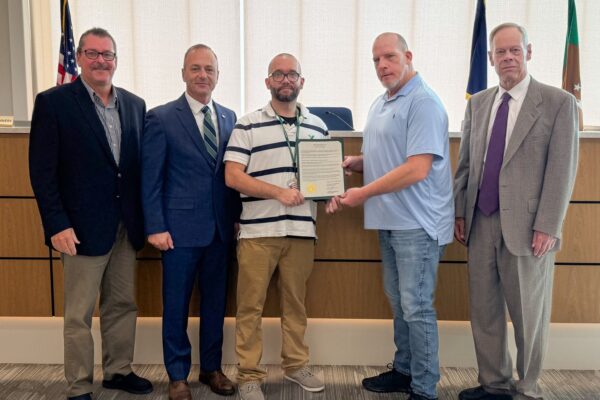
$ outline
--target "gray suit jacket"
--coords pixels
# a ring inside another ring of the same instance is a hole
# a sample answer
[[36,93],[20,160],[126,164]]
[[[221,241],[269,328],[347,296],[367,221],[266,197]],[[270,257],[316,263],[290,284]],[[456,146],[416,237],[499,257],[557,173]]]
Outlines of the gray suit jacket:
[[[532,255],[531,246],[534,230],[546,233],[560,239],[554,249],[559,249],[562,226],[572,192],[576,173],[578,154],[578,112],[575,98],[566,92],[531,79],[529,87],[506,150],[500,174],[499,203],[503,238],[510,253],[519,256]],[[465,218],[465,239],[467,244],[475,210],[483,165],[490,114],[498,86],[473,95],[467,104],[454,189],[456,218]]]

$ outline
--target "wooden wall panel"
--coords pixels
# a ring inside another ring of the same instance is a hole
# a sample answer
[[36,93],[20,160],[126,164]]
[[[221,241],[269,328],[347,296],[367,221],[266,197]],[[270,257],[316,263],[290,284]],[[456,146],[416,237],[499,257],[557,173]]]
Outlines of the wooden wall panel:
[[468,273],[466,264],[456,264],[446,263],[440,265],[438,271],[438,279],[435,303],[437,312],[438,320],[444,320],[463,321],[469,319]]
[[0,134],[0,172],[0,196],[33,196],[29,178],[28,157],[28,153],[29,135],[21,134]]
[[600,265],[588,266],[581,266],[565,265],[556,267],[554,281],[552,322],[573,323],[600,323]]
[[323,263],[317,262],[308,283],[306,304],[309,317],[318,318],[391,318],[391,311],[386,297],[383,290],[382,275],[380,263],[366,262],[331,262]]
[[136,297],[138,308],[138,315],[141,317],[158,317],[162,316],[162,266],[160,260],[141,260],[137,262],[138,266],[137,281],[137,290]]
[[[34,199],[5,197],[32,196],[28,175],[27,155],[28,135],[18,134],[1,134],[0,140],[0,198],[0,223],[0,267],[0,315],[47,316],[51,314],[51,301],[50,262],[47,249],[44,245],[40,219]],[[390,310],[381,284],[380,257],[376,232],[363,230],[363,208],[348,209],[334,216],[327,216],[320,204],[317,228],[319,236],[315,258],[334,262],[316,262],[313,274],[309,282],[307,305],[309,316],[323,318],[391,318]],[[557,262],[565,264],[556,268],[553,316],[553,322],[600,322],[600,246],[595,245],[600,235],[600,204],[588,203],[576,203],[570,205],[563,233],[563,249],[557,256]],[[468,316],[467,264],[442,263],[439,270],[436,304],[439,320],[466,320]],[[160,316],[162,312],[160,253],[149,246],[139,253],[137,298],[140,316]],[[579,170],[573,200],[578,201],[600,201],[600,141],[593,139],[581,139]],[[63,272],[60,260],[53,260],[55,310],[57,315],[63,314]],[[269,289],[264,316],[279,316],[279,301],[275,277]],[[237,267],[234,261],[231,267],[228,288],[227,316],[235,316],[235,294]],[[456,242],[447,248],[444,261],[466,261],[466,250]],[[352,155],[360,153],[361,138],[345,138],[345,154]],[[460,139],[451,139],[450,150],[453,171],[455,170]],[[190,315],[197,316],[199,311],[198,293],[195,288],[190,307]],[[362,174],[355,174],[347,178],[347,187],[362,186]],[[568,263],[583,263],[589,265],[572,265]]]
[[585,138],[580,140],[580,148],[578,170],[572,200],[577,201],[600,201],[600,141],[596,139]]
[[[578,169],[574,190],[571,201],[600,201],[600,172],[600,156],[600,141],[596,139],[586,138],[580,139],[580,147]],[[452,165],[452,173],[455,173],[458,160],[458,153],[460,142],[460,138],[453,138],[450,142],[450,153]]]
[[451,164],[452,176],[454,177],[456,170],[458,162],[458,158],[460,143],[460,139],[458,138],[454,138],[450,139],[450,156]]
[[0,198],[0,257],[11,258],[11,257],[30,258],[49,257],[48,249],[44,244],[43,232],[41,222],[36,203],[34,199],[20,199]]
[[[308,316],[312,318],[337,318],[388,319],[392,316],[388,301],[383,289],[381,267],[379,262],[316,262],[311,276],[308,283],[306,304]],[[468,300],[466,272],[466,266],[458,264],[440,264],[436,301],[436,307],[438,311],[438,320],[464,320],[468,318]],[[276,271],[270,284],[263,314],[266,317],[280,317],[279,295],[277,285],[278,275]],[[234,294],[232,290],[235,286],[235,279],[230,284],[228,311],[228,316],[234,316],[233,301]]]
[[588,204],[576,203],[569,206],[567,216],[563,228],[563,235],[562,250],[557,254],[556,261],[563,263],[587,263],[600,264],[600,247],[597,242],[600,240],[600,204]]
[[443,261],[467,261],[467,252],[466,247],[461,244],[455,240],[447,246],[445,250],[444,254],[442,258]]
[[161,255],[160,251],[153,247],[153,246],[146,242],[144,247],[137,255],[138,258],[142,258],[146,259],[149,258],[160,259]]
[[52,308],[50,278],[50,270],[48,261],[32,260],[0,260],[0,316],[52,316]]
[[364,230],[363,207],[350,208],[346,208],[340,212],[332,215],[325,214],[324,204],[319,204],[318,209],[317,230],[318,240],[315,252],[315,258],[325,260],[330,259],[343,260],[380,260],[380,255],[377,234],[376,230]]
[[[57,259],[52,260],[53,280],[54,301],[55,307],[55,316],[64,316],[64,269],[61,261]],[[99,315],[97,308],[94,313],[96,317]]]

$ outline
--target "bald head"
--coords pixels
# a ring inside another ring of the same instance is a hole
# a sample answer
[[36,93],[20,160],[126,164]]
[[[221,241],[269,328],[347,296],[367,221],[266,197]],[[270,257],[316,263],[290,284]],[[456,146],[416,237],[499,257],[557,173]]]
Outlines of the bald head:
[[270,75],[273,71],[277,70],[279,65],[283,62],[283,63],[288,64],[291,62],[295,64],[295,71],[301,74],[301,67],[299,62],[296,57],[288,53],[279,53],[273,58],[269,64],[268,69],[268,75]]
[[375,43],[376,43],[382,40],[390,40],[390,39],[394,41],[397,48],[399,51],[404,52],[408,51],[408,46],[406,41],[400,34],[393,32],[384,32],[377,36],[374,42]]

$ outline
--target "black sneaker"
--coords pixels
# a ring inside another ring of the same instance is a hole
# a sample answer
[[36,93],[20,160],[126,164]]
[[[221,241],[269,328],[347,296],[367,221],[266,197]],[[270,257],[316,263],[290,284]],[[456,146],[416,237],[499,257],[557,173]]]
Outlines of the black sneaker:
[[388,364],[389,371],[380,374],[376,376],[363,379],[362,384],[365,389],[369,391],[381,393],[394,392],[411,393],[411,376],[399,372],[394,369],[391,364]]

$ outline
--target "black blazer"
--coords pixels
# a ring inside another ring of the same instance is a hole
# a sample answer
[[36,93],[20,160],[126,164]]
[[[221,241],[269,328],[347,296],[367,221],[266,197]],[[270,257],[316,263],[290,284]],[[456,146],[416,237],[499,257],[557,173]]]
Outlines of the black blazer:
[[77,245],[78,255],[96,256],[108,253],[114,243],[119,222],[123,221],[133,247],[139,250],[144,243],[140,190],[140,163],[139,159],[140,141],[145,115],[145,101],[124,89],[116,87],[122,135],[120,161],[118,166],[114,160],[101,122],[86,88],[79,77],[75,82],[50,89],[37,95],[32,118],[29,152],[30,177],[43,223],[46,244],[51,246],[50,236],[72,226],[81,244]]

